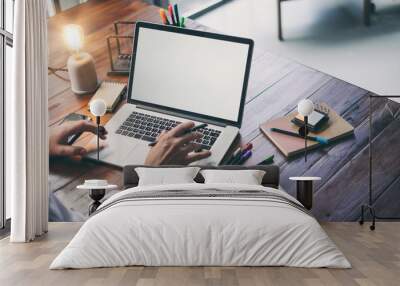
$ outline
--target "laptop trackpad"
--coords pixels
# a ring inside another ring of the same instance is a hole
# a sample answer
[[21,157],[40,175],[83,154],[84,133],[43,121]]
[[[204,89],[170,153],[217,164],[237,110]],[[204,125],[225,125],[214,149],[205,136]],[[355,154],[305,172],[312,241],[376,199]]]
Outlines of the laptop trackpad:
[[126,165],[139,164],[144,164],[147,154],[150,149],[145,142],[139,142],[135,140],[130,140],[129,144],[123,144],[126,146],[122,147],[119,143],[119,145],[110,145],[103,150],[100,154],[100,159],[109,163],[120,166],[122,167]]
[[124,159],[124,165],[139,165],[144,164],[145,160],[150,149],[150,147],[148,147],[148,142],[138,142],[129,152],[125,158]]

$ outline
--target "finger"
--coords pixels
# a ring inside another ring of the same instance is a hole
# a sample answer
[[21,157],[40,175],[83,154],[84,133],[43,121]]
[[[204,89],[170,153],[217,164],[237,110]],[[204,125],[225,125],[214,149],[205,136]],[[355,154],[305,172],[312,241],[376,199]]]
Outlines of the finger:
[[190,143],[182,147],[180,151],[184,154],[186,155],[194,151],[199,148],[199,145],[194,143]]
[[203,151],[201,152],[188,154],[186,158],[187,164],[189,164],[196,161],[206,158],[207,158],[212,155],[210,151]]
[[102,139],[106,139],[106,134],[107,136],[108,132],[105,128],[104,126],[100,126],[99,128],[100,138]]
[[[94,134],[97,134],[97,126],[94,122],[86,120],[81,120],[79,121],[67,123],[65,127],[66,127],[65,131],[64,131],[67,136],[74,134],[86,132],[90,132]],[[99,129],[100,131],[100,138],[105,139],[107,133],[106,129],[102,126],[101,125]]]
[[195,126],[194,122],[190,121],[188,121],[180,124],[169,131],[169,133],[171,136],[178,137],[182,135],[187,131],[194,127]]
[[62,145],[58,145],[55,149],[55,155],[60,156],[69,156],[84,155],[87,153],[86,149],[80,146],[74,146]]
[[203,135],[200,133],[194,132],[196,133],[190,133],[175,139],[175,145],[178,146],[182,146],[202,137]]
[[[87,153],[97,152],[97,144],[91,143],[87,144],[86,144],[84,148],[85,148]],[[101,150],[109,146],[108,145],[108,144],[104,142],[100,141],[99,148],[99,150]]]
[[167,132],[166,130],[162,130],[161,132],[157,137],[157,139],[159,139],[164,136]]

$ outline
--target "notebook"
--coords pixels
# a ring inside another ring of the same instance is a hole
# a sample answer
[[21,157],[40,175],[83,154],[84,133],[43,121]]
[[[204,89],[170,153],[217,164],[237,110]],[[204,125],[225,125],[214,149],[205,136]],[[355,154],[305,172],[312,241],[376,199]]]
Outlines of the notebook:
[[90,102],[95,99],[102,99],[106,102],[107,108],[107,112],[112,112],[115,108],[119,102],[122,96],[126,90],[126,84],[115,82],[107,81],[103,81],[98,89],[95,94],[90,101],[89,104],[90,106]]
[[[291,157],[300,153],[304,152],[305,146],[304,138],[298,138],[275,132],[270,131],[272,127],[286,130],[294,132],[298,132],[299,127],[292,123],[291,121],[298,113],[294,112],[289,115],[268,121],[260,125],[260,128],[264,135],[273,142],[276,147],[287,157]],[[329,144],[350,135],[354,133],[354,129],[347,121],[337,114],[334,110],[330,109],[329,116],[329,120],[325,129],[319,132],[310,132],[309,136],[322,136],[328,139]],[[318,142],[307,140],[307,150],[315,149],[322,145]],[[325,103],[324,105],[329,108]]]

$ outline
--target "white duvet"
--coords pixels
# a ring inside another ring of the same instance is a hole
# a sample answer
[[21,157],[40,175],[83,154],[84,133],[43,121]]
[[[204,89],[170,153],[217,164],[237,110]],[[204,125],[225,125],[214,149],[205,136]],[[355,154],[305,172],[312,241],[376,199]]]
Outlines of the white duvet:
[[131,265],[160,266],[278,266],[350,268],[350,264],[314,218],[299,208],[276,199],[266,200],[261,198],[231,197],[197,197],[147,198],[128,200],[122,200],[140,192],[157,191],[161,192],[179,190],[206,192],[209,190],[237,192],[242,191],[262,191],[299,204],[294,198],[279,190],[260,186],[223,184],[181,184],[177,185],[137,187],[116,194],[103,203],[96,214],[87,220],[73,239],[51,264],[50,269],[106,267],[126,266]]

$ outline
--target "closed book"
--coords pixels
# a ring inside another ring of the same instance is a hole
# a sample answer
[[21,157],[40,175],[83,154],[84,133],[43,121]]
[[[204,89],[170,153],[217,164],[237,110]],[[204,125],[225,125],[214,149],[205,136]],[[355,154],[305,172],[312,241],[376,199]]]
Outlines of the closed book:
[[[260,125],[260,128],[264,135],[287,157],[292,157],[305,151],[305,143],[304,138],[295,137],[271,131],[271,128],[277,128],[297,133],[300,128],[291,122],[298,112],[294,112],[289,115],[268,121]],[[350,135],[354,134],[354,128],[343,118],[334,111],[335,110],[330,109],[329,120],[324,130],[319,132],[309,132],[309,136],[321,136],[326,138],[329,144],[333,143],[338,140]],[[315,141],[307,140],[307,150],[311,150],[319,147],[322,145]]]
[[126,84],[122,83],[107,81],[103,81],[93,97],[92,98],[89,103],[89,107],[91,101],[97,99],[101,99],[105,101],[107,108],[107,112],[112,112],[115,108],[119,102],[122,96],[126,90]]

